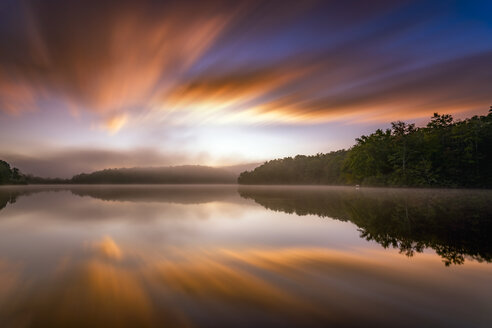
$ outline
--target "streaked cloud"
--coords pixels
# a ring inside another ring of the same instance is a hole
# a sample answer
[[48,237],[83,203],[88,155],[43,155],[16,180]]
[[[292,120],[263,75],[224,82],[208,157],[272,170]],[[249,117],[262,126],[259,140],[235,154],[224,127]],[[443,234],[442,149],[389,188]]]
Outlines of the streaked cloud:
[[114,134],[120,130],[126,123],[128,118],[126,114],[119,114],[121,115],[116,115],[108,119],[103,127],[104,128],[108,130],[111,134]]
[[91,243],[91,247],[96,253],[101,255],[102,257],[115,260],[121,260],[123,257],[123,253],[120,248],[114,241],[110,236],[105,236],[101,241],[97,242]]
[[[377,52],[363,51],[358,53],[357,44],[351,44],[332,52],[320,53],[315,56],[308,55],[298,56],[277,63],[267,69],[246,68],[238,71],[227,72],[220,76],[199,77],[180,86],[165,96],[163,108],[169,112],[161,117],[171,123],[175,117],[178,123],[188,120],[197,123],[236,123],[245,124],[258,123],[315,124],[334,121],[375,121],[382,122],[401,119],[412,119],[431,116],[433,112],[459,113],[473,111],[486,111],[490,98],[488,86],[492,84],[492,77],[484,68],[492,65],[492,51],[472,54],[436,63],[418,64],[415,59],[395,59]],[[159,120],[159,112],[152,118]]]
[[[1,84],[1,94],[9,94],[2,98],[2,104],[10,111],[24,110],[18,103],[30,91],[42,88],[48,90],[49,96],[38,92],[29,97],[38,100],[47,97],[61,97],[81,108],[99,113],[103,116],[136,106],[142,107],[155,92],[180,75],[208,48],[234,16],[234,8],[222,8],[219,3],[201,4],[155,3],[148,1],[135,2],[129,1],[108,1],[93,3],[89,6],[83,1],[66,2],[62,1],[44,2],[28,1],[22,4],[11,3],[4,11],[16,16],[17,21],[8,20],[13,30],[3,30],[1,36],[2,44],[9,44],[1,49],[0,64],[5,79]],[[20,86],[15,83],[19,80],[23,82]]]
[[[193,159],[207,155],[224,158],[239,158],[249,161],[265,160],[265,153],[275,157],[336,149],[341,144],[348,147],[355,137],[378,124],[379,128],[394,120],[420,120],[436,111],[460,116],[486,113],[492,101],[489,88],[492,78],[487,68],[492,64],[492,28],[485,14],[491,6],[480,2],[416,1],[315,1],[180,1],[68,1],[4,0],[0,5],[0,141],[0,154],[15,153],[12,148],[23,148],[19,153],[36,155],[43,147],[44,159],[58,159],[50,149],[75,146],[97,152],[94,145],[107,148],[150,148],[159,154],[165,141],[171,161],[154,161],[160,165],[184,163],[183,157]],[[72,161],[79,171],[145,162],[137,160],[91,165],[94,157],[87,159],[76,156],[84,166]],[[352,134],[345,133],[343,141],[330,141],[338,138],[341,124],[351,124]],[[231,127],[227,137],[220,134],[219,127]],[[306,149],[317,140],[328,140],[322,145]],[[288,135],[287,129],[297,129],[296,136]],[[184,139],[191,141],[184,147]]]
[[[359,29],[376,17],[392,12],[399,15],[405,6],[382,1],[366,12],[352,10],[347,6],[310,3],[288,10],[252,2],[232,4],[217,0],[206,5],[198,2],[168,3],[117,1],[106,1],[95,3],[55,1],[47,3],[28,1],[22,4],[11,3],[3,10],[15,13],[16,20],[10,19],[5,23],[15,29],[15,33],[5,29],[0,37],[3,44],[10,45],[1,49],[0,66],[3,78],[0,82],[0,97],[3,110],[13,113],[35,108],[42,99],[56,97],[65,99],[67,106],[99,113],[110,133],[116,133],[128,118],[124,111],[132,111],[134,116],[144,115],[148,110],[158,108],[159,115],[150,115],[154,121],[160,114],[163,122],[173,112],[187,123],[200,121],[253,123],[264,122],[295,123],[329,121],[335,119],[360,116],[361,112],[370,111],[379,119],[386,119],[385,112],[403,113],[413,112],[416,106],[426,113],[450,107],[438,100],[445,96],[457,106],[456,111],[473,109],[489,100],[478,86],[490,83],[490,78],[480,69],[490,62],[491,52],[477,54],[417,69],[410,68],[419,59],[407,54],[390,55],[385,48],[412,31],[418,33],[419,24],[424,24],[431,15],[427,13],[418,18],[406,14],[398,21],[381,22],[381,26],[366,34],[356,33],[342,41],[329,42],[320,37],[318,50],[302,46],[272,62],[275,50],[260,49],[267,59],[260,65],[254,60],[227,71],[231,58],[223,58],[223,67],[211,64],[204,66],[203,62],[225,45],[235,43],[233,39],[245,40],[254,35],[280,33],[278,28],[303,19],[308,12],[316,23],[320,19],[314,10],[324,10],[327,22],[319,22],[319,29],[325,33],[327,39],[337,35],[329,28],[335,28],[345,33],[349,22]],[[464,71],[473,79],[450,82],[448,75],[461,76]],[[246,27],[246,20],[256,16],[259,30]],[[265,19],[274,12],[278,12],[269,22]],[[461,72],[452,73],[457,62]],[[244,51],[243,45],[237,45],[237,52]],[[293,42],[304,43],[295,36]],[[421,101],[415,101],[414,93]]]

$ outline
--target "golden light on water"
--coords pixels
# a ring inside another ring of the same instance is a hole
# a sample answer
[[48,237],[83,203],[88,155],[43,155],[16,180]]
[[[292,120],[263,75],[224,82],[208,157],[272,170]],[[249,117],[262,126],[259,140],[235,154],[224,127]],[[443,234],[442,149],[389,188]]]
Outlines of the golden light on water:
[[[475,223],[480,229],[457,229],[471,208],[458,204],[453,213],[442,213],[442,204],[456,198],[456,191],[428,191],[400,190],[396,192],[382,189],[359,191],[352,188],[291,187],[245,187],[238,192],[234,186],[81,186],[57,187],[30,186],[26,187],[0,189],[0,199],[9,201],[0,213],[0,317],[7,325],[30,324],[54,327],[77,324],[96,326],[196,326],[213,324],[230,325],[242,320],[252,324],[264,325],[273,320],[283,325],[306,326],[400,322],[402,317],[409,322],[464,322],[483,323],[488,304],[489,284],[490,274],[489,259],[483,235],[488,207],[474,207]],[[486,190],[461,193],[461,199],[473,199],[476,204],[485,204],[489,194]],[[406,205],[410,215],[430,206],[428,217],[399,222]],[[411,242],[414,238],[429,247],[409,255],[418,242]],[[369,241],[360,236],[363,230],[381,238]],[[403,229],[408,223],[429,230]],[[461,240],[450,240],[447,236],[461,233]],[[443,216],[456,225],[442,226]],[[382,219],[383,225],[374,224],[373,218]],[[428,317],[428,309],[440,315]],[[463,301],[474,306],[462,308]],[[388,249],[387,240],[396,242]]]

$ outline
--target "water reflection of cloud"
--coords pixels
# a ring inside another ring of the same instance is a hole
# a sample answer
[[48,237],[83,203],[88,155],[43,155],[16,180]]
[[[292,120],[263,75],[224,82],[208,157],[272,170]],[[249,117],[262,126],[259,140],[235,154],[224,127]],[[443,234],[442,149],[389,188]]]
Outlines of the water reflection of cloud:
[[[352,223],[309,216],[286,215],[285,209],[295,210],[305,214],[345,214],[337,203],[368,210],[360,211],[365,219],[374,211],[360,203],[370,191],[345,190],[351,197],[316,197],[318,188],[303,190],[309,197],[280,195],[265,187],[263,193],[251,195],[257,201],[281,212],[265,211],[260,205],[252,207],[253,200],[235,201],[233,197],[210,199],[206,203],[177,204],[178,195],[173,202],[159,201],[159,195],[151,201],[136,188],[134,193],[125,191],[119,196],[101,194],[97,197],[78,197],[67,191],[39,193],[19,199],[0,212],[0,259],[0,303],[0,325],[71,326],[76,323],[86,326],[162,326],[166,325],[275,326],[348,326],[401,324],[403,317],[409,326],[416,323],[447,325],[484,325],[489,306],[491,265],[469,261],[463,266],[450,268],[443,266],[439,257],[427,251],[414,258],[407,258],[390,249],[384,250],[376,244],[360,240]],[[386,197],[381,207],[386,210],[392,208]],[[372,207],[380,204],[370,197]],[[244,217],[236,217],[234,213],[243,213]],[[463,308],[462,303],[474,305]]]
[[[245,324],[261,324],[274,323],[281,326],[313,326],[330,324],[352,326],[366,323],[379,324],[398,323],[403,317],[409,325],[417,322],[442,323],[448,322],[446,312],[455,311],[459,323],[483,323],[481,316],[472,316],[461,308],[462,302],[476,302],[477,297],[485,296],[490,290],[485,283],[490,274],[490,269],[477,270],[474,266],[460,267],[461,277],[449,274],[449,269],[442,266],[436,257],[426,254],[411,263],[396,253],[380,252],[335,251],[322,248],[258,248],[254,249],[177,249],[168,253],[152,254],[136,249],[123,261],[108,261],[94,254],[86,258],[72,257],[69,261],[62,259],[63,264],[46,277],[30,277],[28,272],[24,272],[23,280],[31,283],[18,293],[9,306],[0,308],[0,317],[9,324],[24,321],[25,324],[50,326],[70,326],[75,323],[87,326],[150,326],[228,325],[241,322]],[[19,278],[11,263],[0,262],[0,287]],[[476,313],[486,313],[486,302],[475,307]],[[108,236],[102,243],[113,244]],[[460,302],[453,301],[459,296]]]
[[19,266],[6,260],[0,259],[0,308],[7,306],[10,297],[13,292],[18,288],[19,280]]
[[232,304],[240,307],[245,306],[268,312],[279,312],[286,314],[286,309],[291,309],[290,315],[295,316],[300,312],[312,315],[318,314],[314,308],[300,300],[286,290],[284,290],[253,274],[222,262],[214,258],[202,258],[177,262],[165,261],[157,264],[155,269],[158,277],[165,286],[175,292],[195,300],[203,302],[217,301],[222,304]]
[[17,296],[15,306],[0,311],[0,315],[5,322],[12,325],[20,323],[27,326],[58,327],[76,326],[85,327],[147,327],[163,325],[178,326],[174,318],[163,310],[158,317],[154,310],[151,300],[136,272],[114,264],[96,259],[90,259],[86,261],[75,262],[70,266],[65,266],[65,270],[59,271],[50,278],[36,281],[35,285],[27,291]]

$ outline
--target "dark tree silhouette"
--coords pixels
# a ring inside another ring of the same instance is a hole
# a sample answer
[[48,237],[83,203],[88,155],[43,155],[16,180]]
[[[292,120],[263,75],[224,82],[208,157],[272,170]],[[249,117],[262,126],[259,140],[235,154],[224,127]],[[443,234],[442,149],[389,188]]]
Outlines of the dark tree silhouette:
[[20,173],[19,169],[15,168],[11,168],[10,164],[2,160],[0,160],[0,185],[5,184],[25,184],[26,182],[25,177]]

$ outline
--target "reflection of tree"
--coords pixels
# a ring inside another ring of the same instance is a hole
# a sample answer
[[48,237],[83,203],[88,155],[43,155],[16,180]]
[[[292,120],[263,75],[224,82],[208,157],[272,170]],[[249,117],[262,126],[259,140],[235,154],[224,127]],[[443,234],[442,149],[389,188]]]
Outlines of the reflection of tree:
[[10,192],[2,190],[0,190],[0,210],[1,210],[6,207],[7,204],[15,203],[17,195],[17,193]]
[[466,257],[488,262],[492,262],[492,244],[489,239],[492,232],[492,193],[488,191],[428,190],[408,190],[366,189],[358,191],[347,188],[256,188],[240,187],[239,192],[242,197],[252,199],[268,209],[301,215],[311,214],[351,222],[358,226],[362,238],[376,241],[385,248],[390,247],[398,248],[400,252],[408,256],[413,256],[415,252],[421,252],[426,248],[433,248],[443,259],[445,264],[463,264]]
[[[301,215],[311,214],[351,222],[358,226],[362,238],[375,241],[384,247],[398,248],[402,253],[411,256],[427,248],[431,248],[444,259],[445,264],[462,264],[467,257],[480,261],[492,262],[492,244],[490,240],[492,229],[492,191],[423,190],[381,189],[362,189],[358,191],[351,188],[281,187],[257,187],[239,186],[239,192],[242,197],[252,199],[268,209]],[[201,203],[234,198],[234,189],[225,187],[187,186],[175,187],[153,186],[114,186],[96,187],[73,186],[69,187],[0,188],[0,210],[17,200],[20,196],[40,192],[69,190],[79,196],[88,196],[104,200],[187,203]]]
[[107,201],[153,202],[159,202],[183,204],[195,204],[226,200],[230,198],[237,197],[234,187],[208,185],[176,185],[172,186],[160,185],[144,185],[140,186],[130,185],[117,186],[113,185],[108,185],[103,187],[85,186],[75,186],[68,189],[74,194],[82,197],[87,196]]
[[183,204],[197,204],[221,201],[225,201],[242,200],[237,195],[236,191],[234,186],[206,185],[176,185],[172,186],[160,185],[120,185],[90,186],[65,186],[60,186],[10,187],[0,188],[0,211],[10,203],[14,203],[18,197],[43,192],[54,192],[69,191],[73,194],[82,197],[90,197],[106,201],[114,201],[121,202],[125,201],[134,202],[157,202]]
[[55,191],[59,191],[63,190],[62,188],[44,187],[29,188],[29,187],[26,188],[18,186],[12,187],[4,187],[0,188],[0,210],[4,209],[8,204],[12,204],[16,202],[19,197],[29,195],[40,192]]

